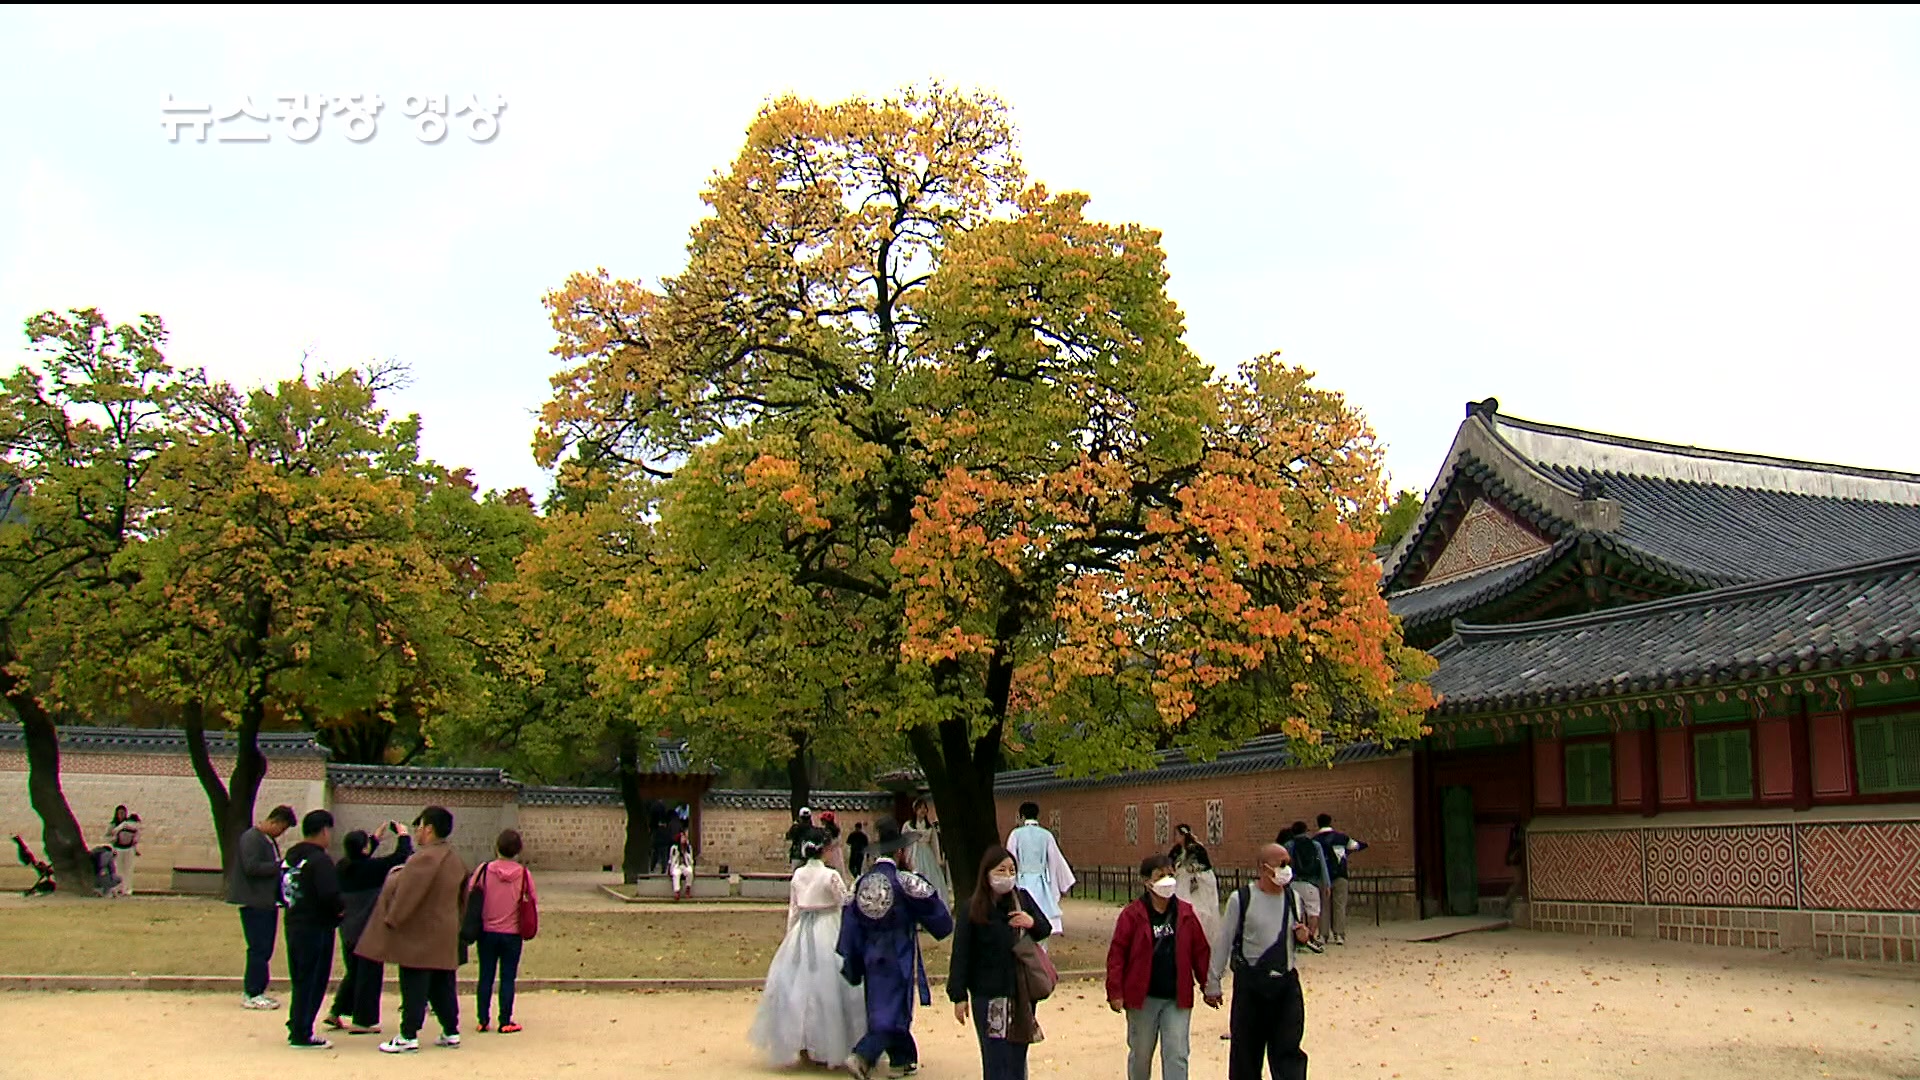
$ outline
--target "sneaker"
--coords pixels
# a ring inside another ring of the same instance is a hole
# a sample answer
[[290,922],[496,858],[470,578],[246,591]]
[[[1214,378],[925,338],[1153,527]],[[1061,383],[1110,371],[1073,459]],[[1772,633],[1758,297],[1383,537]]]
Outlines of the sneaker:
[[890,1077],[895,1078],[910,1076],[918,1073],[920,1067],[917,1062],[904,1065],[890,1065],[889,1070]]
[[849,1074],[857,1080],[869,1080],[872,1066],[857,1053],[852,1053],[843,1063]]
[[1346,941],[1343,935],[1340,936],[1337,936],[1333,939],[1332,943],[1339,946],[1346,946]]
[[290,1045],[297,1049],[330,1049],[332,1045],[330,1041],[320,1038],[310,1038],[303,1041],[290,1040]]
[[490,1023],[486,1020],[480,1020],[477,1025],[477,1030],[482,1033],[488,1032],[490,1028]]
[[370,1026],[364,1026],[356,1024],[349,1024],[345,1029],[349,1035],[358,1035],[381,1034],[381,1029],[378,1025]]
[[380,1044],[378,1048],[381,1052],[395,1054],[419,1051],[419,1042],[417,1038],[407,1038],[403,1036],[396,1036],[393,1038]]
[[499,1028],[499,1033],[504,1034],[516,1033],[522,1031],[522,1026],[518,1023],[509,1021],[501,1024]]
[[267,1009],[278,1010],[283,1007],[282,1003],[272,997],[262,994],[259,999],[265,1004],[260,1007]]
[[458,1048],[461,1044],[460,1036],[457,1032],[452,1034],[443,1034],[436,1039],[435,1045],[440,1047],[451,1048]]
[[329,1016],[324,1019],[324,1024],[329,1028],[335,1030],[346,1030],[349,1025],[338,1016]]
[[1324,954],[1326,948],[1317,942],[1310,941],[1305,943],[1305,947],[1315,954]]
[[255,1010],[271,1010],[280,1008],[278,1003],[262,994],[243,997],[243,1008]]

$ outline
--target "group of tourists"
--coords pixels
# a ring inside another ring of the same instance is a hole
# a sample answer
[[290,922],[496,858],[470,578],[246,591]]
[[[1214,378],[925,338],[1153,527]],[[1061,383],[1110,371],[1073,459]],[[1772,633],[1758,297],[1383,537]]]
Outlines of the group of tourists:
[[[243,986],[245,1008],[278,1010],[282,1005],[266,995],[276,933],[284,917],[290,988],[287,1027],[292,1047],[327,1048],[331,1041],[316,1035],[333,967],[336,939],[345,958],[344,975],[325,1013],[325,1027],[355,1036],[381,1033],[381,994],[386,964],[398,967],[401,1000],[398,1033],[378,1046],[389,1054],[416,1052],[429,1008],[441,1029],[435,1045],[451,1048],[461,1045],[455,971],[478,948],[477,1021],[480,1032],[491,1030],[496,986],[500,1033],[521,1031],[513,1015],[517,975],[523,944],[537,934],[538,906],[532,875],[518,860],[524,844],[517,830],[504,830],[495,841],[497,856],[471,872],[449,841],[454,829],[453,815],[442,806],[426,806],[409,828],[391,820],[370,833],[356,829],[342,837],[343,856],[332,857],[335,821],[329,810],[315,809],[297,820],[301,839],[282,853],[281,838],[297,825],[295,810],[282,804],[239,837],[226,899],[239,908],[247,955]],[[378,850],[391,837],[391,850]]]

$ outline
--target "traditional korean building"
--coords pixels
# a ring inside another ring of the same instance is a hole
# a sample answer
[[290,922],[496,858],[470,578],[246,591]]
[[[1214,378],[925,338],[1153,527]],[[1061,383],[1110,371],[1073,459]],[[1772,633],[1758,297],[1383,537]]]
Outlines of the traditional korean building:
[[1473,911],[1514,894],[1530,898],[1526,914],[1539,927],[1768,946],[1807,945],[1825,953],[1911,960],[1920,932],[1920,759],[1920,476],[1670,445],[1503,417],[1493,400],[1472,404],[1414,528],[1384,560],[1384,587],[1411,640],[1439,659],[1434,734],[1416,750],[1413,771],[1418,887],[1426,913]]

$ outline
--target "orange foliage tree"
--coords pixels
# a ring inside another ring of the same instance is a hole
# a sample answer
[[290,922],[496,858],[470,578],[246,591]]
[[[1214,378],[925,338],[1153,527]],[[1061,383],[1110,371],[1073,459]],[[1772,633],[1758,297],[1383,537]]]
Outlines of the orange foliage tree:
[[1085,775],[1135,766],[1173,742],[1207,754],[1263,731],[1284,731],[1302,762],[1323,762],[1345,740],[1413,738],[1426,708],[1429,660],[1406,646],[1381,597],[1371,548],[1383,491],[1375,437],[1344,400],[1269,354],[1220,377],[1187,348],[1156,231],[1090,220],[1085,195],[1052,193],[1024,176],[1006,109],[994,98],[936,88],[827,106],[785,97],[762,109],[737,160],[704,193],[712,213],[693,228],[686,268],[652,288],[600,272],[575,275],[547,298],[562,360],[535,451],[578,490],[645,479],[651,555],[626,583],[603,654],[603,684],[631,689],[639,708],[736,724],[743,740],[759,722],[792,728],[796,700],[835,703],[813,720],[909,751],[929,783],[961,878],[998,835],[992,778],[1014,756]]

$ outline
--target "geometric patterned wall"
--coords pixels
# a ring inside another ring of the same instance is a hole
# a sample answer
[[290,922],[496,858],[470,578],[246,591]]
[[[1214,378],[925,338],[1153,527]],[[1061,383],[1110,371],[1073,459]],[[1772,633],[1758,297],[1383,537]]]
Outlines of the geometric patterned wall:
[[1845,910],[1911,912],[1920,911],[1920,822],[1886,822],[1882,823],[1798,825],[1803,906],[1810,908]]
[[1702,906],[1789,908],[1796,907],[1792,826],[1783,825],[1716,827],[1647,830],[1646,848],[1647,896],[1650,903]]
[[1646,899],[1642,866],[1642,829],[1566,832],[1531,832],[1527,839],[1527,891],[1530,899],[1593,902],[1644,903]]

